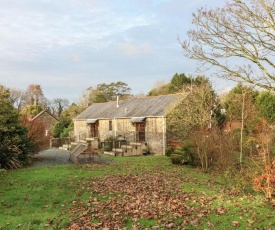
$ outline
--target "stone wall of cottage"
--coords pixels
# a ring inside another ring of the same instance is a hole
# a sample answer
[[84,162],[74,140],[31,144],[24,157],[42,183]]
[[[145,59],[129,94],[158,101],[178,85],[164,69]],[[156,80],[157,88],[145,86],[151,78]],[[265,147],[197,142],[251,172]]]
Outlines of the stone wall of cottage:
[[148,144],[150,151],[155,155],[163,155],[164,150],[166,146],[166,142],[165,137],[167,135],[163,135],[163,131],[166,132],[165,122],[164,118],[146,118],[146,140]]
[[[129,138],[135,134],[135,126],[131,123],[130,119],[126,118],[121,118],[119,119],[105,120],[101,120],[99,121],[99,125],[100,139],[102,140],[106,139],[111,136],[120,136],[124,138],[124,137],[131,140],[132,141],[134,141],[134,138]],[[112,123],[112,128],[110,131],[109,126],[109,121],[113,122]]]
[[[113,119],[99,120],[99,137],[101,142],[111,136],[120,136],[126,139],[130,142],[136,142],[136,126],[131,121],[131,119],[127,118],[121,118],[117,119]],[[166,145],[166,141],[163,135],[163,130],[166,130],[165,123],[163,118],[146,118],[146,123],[145,130],[146,140],[147,146],[151,152],[155,155],[163,155],[164,149]],[[75,132],[76,140],[79,140],[81,136],[89,134],[89,127],[84,119],[83,121],[75,121],[75,126],[74,128]],[[109,122],[110,120],[112,123],[112,128],[110,131]]]
[[76,120],[78,121],[74,121],[74,127],[75,141],[77,141],[81,140],[86,139],[89,129],[88,128],[87,121],[85,120]]

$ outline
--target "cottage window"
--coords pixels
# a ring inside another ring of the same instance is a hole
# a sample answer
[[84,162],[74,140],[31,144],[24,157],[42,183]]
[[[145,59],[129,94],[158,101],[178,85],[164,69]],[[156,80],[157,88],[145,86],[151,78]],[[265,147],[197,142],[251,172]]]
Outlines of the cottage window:
[[112,131],[112,121],[110,119],[109,124],[109,131]]

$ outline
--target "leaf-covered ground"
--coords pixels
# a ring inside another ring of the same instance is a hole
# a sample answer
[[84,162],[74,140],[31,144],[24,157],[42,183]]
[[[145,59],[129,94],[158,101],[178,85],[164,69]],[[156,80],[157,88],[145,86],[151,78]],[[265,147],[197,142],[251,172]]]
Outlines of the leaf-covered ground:
[[[109,175],[102,177],[94,178],[84,182],[79,180],[79,186],[82,186],[83,191],[88,192],[90,197],[86,202],[74,202],[74,207],[69,212],[73,217],[68,226],[69,230],[82,229],[174,229],[231,229],[239,228],[270,229],[274,222],[271,214],[267,215],[265,221],[257,217],[254,209],[249,210],[243,202],[256,200],[253,196],[241,198],[241,202],[238,202],[235,195],[226,197],[225,194],[218,190],[222,188],[214,179],[206,180],[198,180],[185,174],[185,171],[178,167],[171,168],[165,171],[162,167],[149,170],[141,167],[141,170],[137,173]],[[210,189],[212,185],[215,189]],[[239,219],[244,215],[244,219]],[[226,204],[220,204],[221,201]],[[206,193],[203,189],[207,189]]]
[[0,229],[76,229],[190,229],[272,229],[275,224],[273,207],[265,202],[262,195],[251,190],[245,193],[239,193],[219,175],[206,174],[195,168],[172,165],[168,157],[155,157],[148,156],[144,157],[123,158],[117,157],[111,159],[116,163],[105,165],[59,166],[30,168],[0,172]]

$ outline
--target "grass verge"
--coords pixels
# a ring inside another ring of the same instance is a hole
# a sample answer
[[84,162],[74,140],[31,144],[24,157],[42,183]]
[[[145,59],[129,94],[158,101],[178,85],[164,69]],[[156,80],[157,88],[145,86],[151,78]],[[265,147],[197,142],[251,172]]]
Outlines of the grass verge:
[[[97,228],[102,228],[103,220],[111,222],[112,218],[121,220],[120,225],[130,229],[136,227],[140,229],[153,227],[170,228],[181,226],[187,229],[231,229],[238,228],[243,229],[248,228],[269,229],[274,224],[272,207],[266,204],[260,194],[230,194],[230,188],[226,184],[220,183],[217,175],[205,174],[196,169],[184,166],[172,165],[169,158],[145,156],[146,157],[136,157],[112,158],[114,163],[107,165],[63,166],[32,168],[0,172],[0,229],[61,229],[76,225],[82,226],[86,223]],[[79,222],[79,216],[83,216],[84,222]],[[151,213],[147,208],[155,209],[155,213]],[[96,212],[90,212],[94,209],[100,210]],[[105,210],[108,204],[110,208]],[[151,201],[146,204],[147,199]]]

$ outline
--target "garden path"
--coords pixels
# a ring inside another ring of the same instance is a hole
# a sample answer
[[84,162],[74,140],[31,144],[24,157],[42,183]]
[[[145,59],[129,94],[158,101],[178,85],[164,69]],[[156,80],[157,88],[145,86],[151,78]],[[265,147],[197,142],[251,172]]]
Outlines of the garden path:
[[[70,158],[70,151],[62,150],[55,148],[51,148],[46,150],[45,150],[38,153],[33,156],[33,160],[32,167],[43,167],[61,165],[73,165],[73,163],[69,160]],[[89,158],[87,162],[86,162],[84,158],[82,156],[79,160],[79,164],[96,163],[107,163],[111,162],[110,160],[102,158],[103,157],[99,158],[98,156],[94,156],[94,159],[90,158]]]

